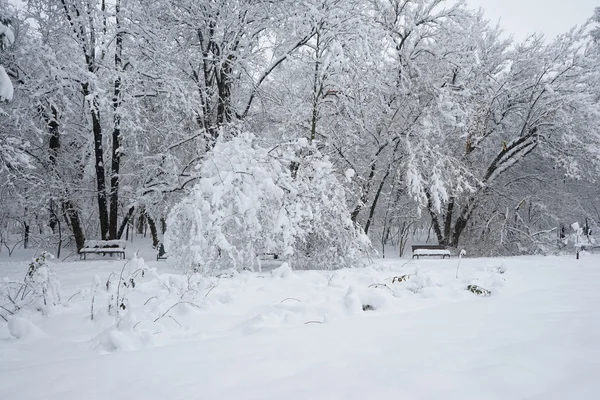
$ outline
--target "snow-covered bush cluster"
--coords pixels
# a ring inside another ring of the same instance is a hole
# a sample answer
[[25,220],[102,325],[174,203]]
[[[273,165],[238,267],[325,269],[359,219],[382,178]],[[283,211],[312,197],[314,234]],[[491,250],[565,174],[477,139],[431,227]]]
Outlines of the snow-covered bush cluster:
[[[14,43],[14,33],[9,26],[9,19],[5,16],[3,11],[0,9],[0,51]],[[3,65],[0,62],[0,102],[12,100],[14,89],[11,81]],[[0,4],[1,7],[4,4]]]
[[48,261],[54,257],[50,253],[45,252],[35,257],[29,265],[27,272],[22,282],[16,281],[12,281],[7,278],[0,281],[0,317],[6,320],[8,317],[13,315],[24,309],[28,309],[38,311],[47,314],[56,306],[62,302],[61,291],[61,285]]
[[294,268],[323,268],[328,269],[357,266],[370,254],[370,243],[360,228],[351,221],[343,189],[334,174],[332,163],[305,139],[268,149],[257,144],[255,136],[249,133],[243,133],[229,141],[219,140],[203,162],[200,171],[201,178],[188,195],[174,207],[167,221],[168,230],[165,235],[165,246],[178,267],[210,273],[221,268],[231,267],[237,270],[259,266],[262,254],[276,254],[287,260]]

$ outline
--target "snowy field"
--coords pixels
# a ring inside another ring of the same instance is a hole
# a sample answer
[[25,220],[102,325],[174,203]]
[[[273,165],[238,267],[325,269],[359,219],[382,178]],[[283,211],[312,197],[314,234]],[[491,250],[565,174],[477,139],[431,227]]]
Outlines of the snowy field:
[[[0,400],[193,399],[478,399],[599,399],[600,393],[600,256],[530,257],[498,259],[462,259],[459,279],[455,279],[457,259],[377,260],[366,269],[331,271],[292,271],[283,266],[270,271],[227,274],[210,279],[173,272],[166,261],[156,262],[149,251],[144,258],[123,262],[100,257],[96,260],[51,263],[62,286],[62,304],[48,309],[46,315],[27,309],[6,323],[0,319]],[[0,261],[0,276],[22,281],[28,262],[5,258]],[[471,283],[492,291],[491,296],[478,296],[464,289]]]

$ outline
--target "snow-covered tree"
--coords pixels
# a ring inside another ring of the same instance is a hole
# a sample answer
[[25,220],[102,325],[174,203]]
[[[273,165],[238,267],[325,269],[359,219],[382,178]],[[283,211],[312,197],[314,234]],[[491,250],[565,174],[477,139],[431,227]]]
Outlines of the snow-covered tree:
[[260,146],[253,135],[244,133],[228,141],[219,139],[200,167],[200,179],[189,195],[174,207],[167,221],[168,228],[165,237],[165,246],[179,267],[199,270],[207,274],[219,268],[232,267],[236,269],[253,268],[263,253],[274,253],[280,255],[296,268],[335,268],[359,265],[369,254],[369,241],[350,219],[342,187],[333,174],[331,163],[304,139],[297,142],[270,149]]
[[[14,33],[10,26],[11,21],[8,14],[6,13],[7,7],[5,0],[0,1],[0,53],[2,53],[5,49],[13,44],[15,40]],[[2,64],[2,60],[0,57],[0,101],[9,101],[12,99],[14,90],[11,80],[5,68]]]

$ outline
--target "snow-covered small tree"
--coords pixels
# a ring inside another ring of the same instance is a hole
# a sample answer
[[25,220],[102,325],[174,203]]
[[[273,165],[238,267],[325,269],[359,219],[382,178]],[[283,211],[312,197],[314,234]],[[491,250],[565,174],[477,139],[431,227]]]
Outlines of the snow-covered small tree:
[[14,315],[23,309],[34,309],[46,314],[51,311],[52,307],[59,305],[62,301],[60,283],[56,276],[54,271],[49,262],[54,256],[44,251],[41,255],[34,257],[22,282],[15,281],[11,281],[6,278],[0,282],[0,311],[0,318],[7,321],[9,315]]
[[[1,1],[0,6],[2,6],[0,10],[0,52],[10,45],[14,42],[14,34],[10,26],[10,20],[4,11],[5,5],[3,1]],[[10,101],[13,96],[13,85],[0,59],[0,101]]]
[[201,167],[199,181],[185,198],[173,208],[167,221],[168,228],[165,237],[165,246],[178,267],[210,273],[217,269],[231,267],[238,269],[255,266],[261,253],[280,253],[294,268],[335,268],[358,265],[369,252],[369,240],[352,222],[345,203],[344,190],[333,174],[332,164],[305,140],[271,149],[257,145],[253,134],[244,133],[226,142],[223,135],[208,154]]
[[177,265],[186,269],[195,269],[207,273],[222,267],[230,267],[240,269],[246,266],[251,267],[259,253],[272,251],[276,246],[271,236],[276,230],[277,216],[283,206],[283,191],[276,183],[277,179],[284,174],[281,163],[270,155],[267,150],[252,144],[253,136],[249,134],[243,134],[227,142],[219,140],[212,151],[208,153],[200,172],[201,178],[191,191],[191,193],[173,208],[167,221],[168,230],[165,235],[165,246]]
[[285,197],[286,210],[294,236],[292,243],[293,251],[290,255],[290,260],[295,268],[308,269],[332,269],[356,266],[358,261],[369,256],[371,243],[362,230],[352,221],[350,212],[347,207],[344,189],[336,177],[332,163],[318,151],[315,143],[309,144],[307,139],[301,139],[293,144],[295,157],[292,162],[292,176],[291,189]]

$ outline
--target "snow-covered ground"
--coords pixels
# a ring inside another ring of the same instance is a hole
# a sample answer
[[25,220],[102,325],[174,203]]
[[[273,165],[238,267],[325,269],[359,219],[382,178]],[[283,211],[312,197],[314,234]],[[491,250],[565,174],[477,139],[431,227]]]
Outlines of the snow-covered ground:
[[[62,286],[62,305],[49,309],[49,316],[29,309],[7,323],[0,319],[0,400],[143,399],[425,399],[600,399],[600,256],[528,257],[497,259],[462,259],[459,278],[455,279],[457,259],[377,260],[369,268],[337,271],[292,271],[283,266],[271,271],[228,274],[208,279],[171,270],[167,261],[154,262],[151,252],[141,253],[148,260],[134,259],[126,263],[101,257],[96,260],[57,262],[52,265]],[[23,280],[27,262],[1,259],[0,276]],[[473,284],[492,291],[491,296],[478,296],[464,289]],[[120,275],[129,284],[118,286]]]

